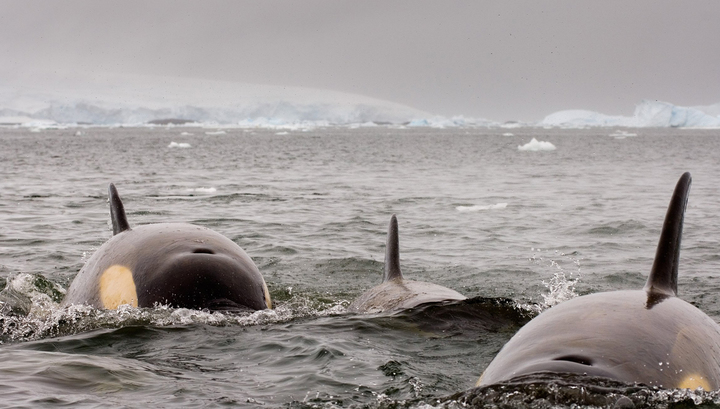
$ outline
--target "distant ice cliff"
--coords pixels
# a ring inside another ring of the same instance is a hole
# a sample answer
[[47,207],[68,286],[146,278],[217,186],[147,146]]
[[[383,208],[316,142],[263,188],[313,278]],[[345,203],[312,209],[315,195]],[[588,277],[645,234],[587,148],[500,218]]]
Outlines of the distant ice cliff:
[[396,103],[352,94],[298,87],[285,87],[204,80],[169,78],[138,77],[123,77],[55,82],[44,85],[26,82],[0,83],[0,123],[22,123],[42,121],[64,124],[122,125],[202,123],[207,124],[271,127],[300,123],[321,124],[408,123],[417,118],[433,117],[429,113]]
[[132,126],[149,125],[181,125],[187,122],[207,126],[226,126],[288,129],[338,125],[355,127],[388,124],[416,127],[449,128],[462,127],[493,127],[512,128],[531,126],[580,128],[589,127],[685,127],[720,128],[720,104],[701,107],[683,107],[664,102],[646,100],[637,105],[633,116],[612,116],[585,110],[569,110],[553,113],[538,123],[502,123],[476,118],[438,116],[400,104],[353,94],[307,88],[246,84],[229,82],[180,78],[133,76],[106,77],[92,78],[54,78],[43,81],[0,78],[0,125],[15,124],[37,128],[59,124],[118,125]]

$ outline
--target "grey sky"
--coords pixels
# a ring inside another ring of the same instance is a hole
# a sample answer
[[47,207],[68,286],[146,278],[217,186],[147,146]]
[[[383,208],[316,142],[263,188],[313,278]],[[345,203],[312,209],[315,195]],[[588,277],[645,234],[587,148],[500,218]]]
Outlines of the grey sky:
[[622,1],[318,1],[14,1],[0,0],[0,73],[26,73],[33,70],[66,71],[83,74],[108,72],[195,77],[263,84],[303,86],[349,92],[397,102],[438,114],[483,117],[495,120],[536,120],[561,109],[583,108],[610,114],[631,114],[635,104],[643,99],[658,99],[681,105],[706,105],[720,102],[720,2],[698,0],[690,2],[644,0]]

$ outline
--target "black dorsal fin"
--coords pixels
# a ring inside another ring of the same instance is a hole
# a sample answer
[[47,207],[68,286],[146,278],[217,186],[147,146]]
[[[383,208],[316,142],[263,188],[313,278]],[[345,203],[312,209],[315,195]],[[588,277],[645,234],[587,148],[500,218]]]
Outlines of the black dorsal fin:
[[657,249],[655,258],[645,289],[648,293],[652,293],[673,296],[677,295],[677,281],[682,231],[685,211],[692,179],[690,173],[686,172],[680,178],[676,186],[667,211]]
[[114,184],[110,183],[108,189],[108,194],[110,205],[110,210],[113,227],[113,233],[114,235],[130,229],[126,216],[123,204],[115,187]]
[[388,230],[384,271],[383,282],[396,279],[403,279],[400,267],[399,246],[398,224],[396,216],[392,214]]

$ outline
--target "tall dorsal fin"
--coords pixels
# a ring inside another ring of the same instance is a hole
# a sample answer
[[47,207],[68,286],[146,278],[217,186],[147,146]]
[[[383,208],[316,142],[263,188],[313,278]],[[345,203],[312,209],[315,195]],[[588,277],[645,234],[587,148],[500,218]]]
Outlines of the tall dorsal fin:
[[652,293],[673,296],[677,295],[677,281],[681,239],[685,212],[692,179],[690,173],[686,172],[680,178],[676,186],[667,211],[658,245],[654,262],[647,282],[644,288],[648,293]]
[[396,279],[403,279],[400,267],[399,246],[398,224],[396,216],[393,214],[391,218],[388,230],[385,259],[383,282]]
[[110,205],[110,210],[113,227],[113,233],[114,235],[130,229],[126,216],[123,204],[115,187],[114,184],[110,183],[108,189],[108,194]]

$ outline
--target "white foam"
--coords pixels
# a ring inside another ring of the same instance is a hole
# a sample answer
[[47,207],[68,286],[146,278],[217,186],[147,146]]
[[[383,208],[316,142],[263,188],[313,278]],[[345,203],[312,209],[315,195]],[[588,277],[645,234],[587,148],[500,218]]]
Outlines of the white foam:
[[220,130],[216,131],[206,131],[205,134],[208,135],[212,136],[215,135],[225,135],[226,133],[226,131]]
[[179,143],[172,141],[168,146],[168,148],[191,148],[191,146],[189,143],[185,143],[183,142]]
[[208,188],[194,188],[188,189],[186,190],[192,192],[207,193],[214,193],[218,190],[214,187],[210,187]]
[[[203,324],[220,326],[235,325],[244,326],[265,325],[285,322],[305,317],[320,317],[347,313],[347,301],[340,301],[326,305],[318,305],[317,301],[300,296],[295,296],[271,309],[245,313],[194,310],[157,305],[152,308],[135,308],[129,305],[122,305],[114,310],[99,309],[83,304],[62,307],[47,295],[38,291],[33,282],[34,276],[28,274],[9,279],[7,284],[16,291],[33,301],[28,315],[0,315],[0,344],[5,340],[20,340],[25,341],[89,331],[101,328],[112,328],[141,323],[159,326],[171,326],[197,324]],[[61,290],[60,286],[54,285],[57,290]]]
[[486,210],[490,210],[503,209],[507,207],[507,203],[499,203],[491,205],[484,205],[462,206],[456,206],[456,210],[460,212],[476,212]]
[[502,136],[509,137],[514,136],[514,134],[512,133],[503,133]]
[[181,132],[181,134],[179,135],[184,136],[191,136],[195,134],[188,132]]
[[282,132],[277,132],[274,134],[279,135],[286,135],[290,134],[286,131],[280,131]]
[[523,151],[552,151],[557,148],[551,143],[546,141],[539,141],[535,138],[532,138],[532,140],[526,144],[521,146],[518,146],[518,150]]

